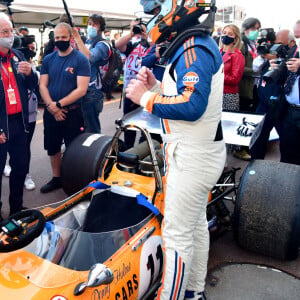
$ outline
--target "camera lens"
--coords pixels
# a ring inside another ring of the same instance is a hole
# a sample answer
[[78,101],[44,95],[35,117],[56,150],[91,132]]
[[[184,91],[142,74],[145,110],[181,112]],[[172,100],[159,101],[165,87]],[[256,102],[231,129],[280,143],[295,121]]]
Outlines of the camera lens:
[[133,28],[133,33],[135,34],[139,34],[143,31],[142,30],[140,25],[135,25]]

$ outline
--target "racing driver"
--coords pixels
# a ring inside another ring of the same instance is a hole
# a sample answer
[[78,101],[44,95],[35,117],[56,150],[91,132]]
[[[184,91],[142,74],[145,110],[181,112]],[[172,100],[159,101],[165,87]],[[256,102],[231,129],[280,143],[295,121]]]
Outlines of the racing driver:
[[[161,118],[163,131],[165,170],[166,184],[164,188],[165,198],[164,222],[162,226],[162,232],[164,244],[165,260],[162,282],[156,298],[162,300],[205,299],[204,291],[209,247],[209,237],[206,213],[206,206],[210,189],[215,185],[224,167],[226,156],[225,145],[222,135],[221,121],[223,82],[224,78],[222,58],[215,42],[210,36],[214,21],[215,4],[214,0],[209,3],[203,1],[183,0],[141,0],[145,13],[155,15],[147,24],[147,29],[153,42],[158,43],[167,42],[167,47],[161,58],[168,60],[168,64],[161,85],[157,83],[151,71],[143,66],[136,79],[132,80],[126,90],[126,95],[134,102],[142,106],[151,113]],[[200,16],[208,14],[203,22],[199,21]]]

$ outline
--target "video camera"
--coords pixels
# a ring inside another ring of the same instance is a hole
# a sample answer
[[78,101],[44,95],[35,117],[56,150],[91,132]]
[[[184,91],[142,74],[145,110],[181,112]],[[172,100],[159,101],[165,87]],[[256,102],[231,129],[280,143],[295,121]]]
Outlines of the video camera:
[[264,80],[268,83],[273,82],[277,83],[279,81],[283,74],[285,74],[287,70],[286,62],[287,60],[288,51],[284,45],[280,44],[274,44],[270,49],[270,54],[274,54],[278,57],[277,58],[274,63],[278,64],[278,66],[272,70],[268,71],[263,77]]
[[262,55],[270,53],[270,50],[276,38],[275,32],[273,28],[265,28],[260,30],[260,40],[259,38],[257,42],[258,44],[257,51],[258,55]]
[[142,20],[142,18],[138,18],[135,20],[140,22],[133,27],[133,31],[134,35],[141,34],[143,32],[142,25],[146,26],[146,22],[145,24]]

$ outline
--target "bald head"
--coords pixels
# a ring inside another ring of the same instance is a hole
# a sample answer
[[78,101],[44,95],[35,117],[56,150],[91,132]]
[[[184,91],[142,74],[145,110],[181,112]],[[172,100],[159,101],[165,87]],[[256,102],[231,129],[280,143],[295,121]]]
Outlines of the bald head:
[[62,22],[58,24],[55,26],[54,35],[55,33],[56,32],[62,30],[66,31],[66,30],[68,31],[70,36],[72,35],[72,29],[70,25],[66,23]]
[[294,36],[292,32],[291,31],[287,29],[283,29],[283,30],[278,31],[276,35],[275,44],[279,44],[288,45],[290,48],[294,46],[295,42]]

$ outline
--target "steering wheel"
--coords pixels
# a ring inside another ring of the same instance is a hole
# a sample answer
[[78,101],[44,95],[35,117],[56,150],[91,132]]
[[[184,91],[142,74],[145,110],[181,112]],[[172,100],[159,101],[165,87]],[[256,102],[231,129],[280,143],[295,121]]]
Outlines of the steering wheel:
[[17,250],[23,248],[29,244],[37,237],[41,234],[45,226],[45,217],[40,211],[32,209],[33,210],[24,210],[12,215],[7,219],[0,223],[0,252],[9,252]]

